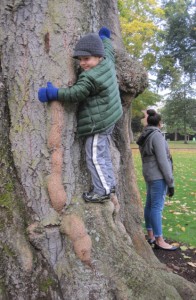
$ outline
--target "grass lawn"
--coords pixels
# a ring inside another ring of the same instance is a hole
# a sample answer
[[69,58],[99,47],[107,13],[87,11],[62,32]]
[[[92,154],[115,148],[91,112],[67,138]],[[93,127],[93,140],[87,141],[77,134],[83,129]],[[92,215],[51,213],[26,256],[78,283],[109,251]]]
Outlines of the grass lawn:
[[[178,147],[176,147],[176,143],[169,143],[170,148],[174,163],[175,190],[175,194],[170,200],[167,196],[163,213],[163,232],[165,237],[176,241],[185,243],[191,246],[196,247],[196,143],[190,146],[187,150],[183,147],[180,146],[180,143],[177,143]],[[135,144],[131,145],[138,185],[143,204],[145,202],[145,198],[146,192],[145,183],[142,175],[142,171],[141,160],[139,152]]]

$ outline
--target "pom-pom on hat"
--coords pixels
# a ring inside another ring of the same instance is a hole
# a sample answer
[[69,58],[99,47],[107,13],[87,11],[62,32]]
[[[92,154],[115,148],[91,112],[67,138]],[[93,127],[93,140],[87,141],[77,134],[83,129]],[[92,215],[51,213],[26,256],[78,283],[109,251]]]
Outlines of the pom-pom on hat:
[[90,33],[81,38],[76,45],[74,51],[73,57],[76,58],[80,57],[81,56],[95,56],[102,57],[105,55],[104,48],[101,38],[97,34],[93,33]]

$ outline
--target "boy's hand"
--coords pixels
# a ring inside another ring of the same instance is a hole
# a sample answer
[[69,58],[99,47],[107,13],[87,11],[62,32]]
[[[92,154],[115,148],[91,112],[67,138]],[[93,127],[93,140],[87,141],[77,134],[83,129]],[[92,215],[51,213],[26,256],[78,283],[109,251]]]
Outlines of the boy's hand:
[[39,89],[38,93],[38,97],[39,101],[44,102],[52,101],[53,100],[57,100],[58,98],[58,88],[55,87],[51,82],[47,82],[47,86],[45,89],[44,87]]
[[111,34],[110,30],[106,27],[102,27],[99,31],[99,35],[101,39],[110,38],[110,34]]

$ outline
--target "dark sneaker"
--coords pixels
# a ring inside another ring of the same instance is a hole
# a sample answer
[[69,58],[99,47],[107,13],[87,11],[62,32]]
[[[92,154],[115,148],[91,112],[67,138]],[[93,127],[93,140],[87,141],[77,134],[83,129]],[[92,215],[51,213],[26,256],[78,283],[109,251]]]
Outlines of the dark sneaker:
[[[114,186],[113,185],[110,189],[110,193],[116,193],[116,187]],[[94,188],[93,184],[89,192],[89,193],[93,193],[92,192]]]
[[83,196],[82,194],[84,200],[87,202],[98,203],[103,203],[110,199],[110,194],[104,195],[101,196],[93,192],[85,192],[84,194],[83,192]]
[[115,186],[114,186],[110,188],[110,193],[116,193],[116,189]]

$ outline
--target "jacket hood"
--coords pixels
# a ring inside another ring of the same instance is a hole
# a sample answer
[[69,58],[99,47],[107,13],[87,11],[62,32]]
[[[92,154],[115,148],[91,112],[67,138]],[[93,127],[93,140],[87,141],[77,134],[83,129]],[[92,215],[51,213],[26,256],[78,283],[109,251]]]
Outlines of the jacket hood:
[[143,146],[145,143],[147,139],[151,134],[152,133],[156,131],[159,131],[159,128],[152,126],[147,126],[142,133],[138,139],[136,143],[140,146]]

